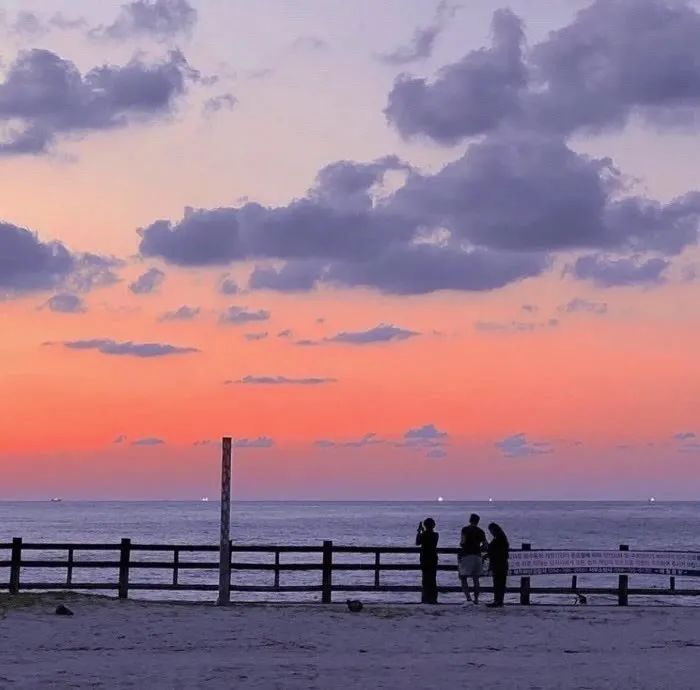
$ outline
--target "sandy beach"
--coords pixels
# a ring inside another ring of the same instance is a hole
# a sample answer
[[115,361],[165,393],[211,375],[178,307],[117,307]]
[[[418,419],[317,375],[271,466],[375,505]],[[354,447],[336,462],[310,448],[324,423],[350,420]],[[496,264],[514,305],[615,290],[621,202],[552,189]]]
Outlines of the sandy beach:
[[[237,688],[451,688],[469,686],[496,688],[653,688],[696,689],[700,665],[700,615],[697,608],[603,607],[507,607],[501,610],[446,605],[435,607],[392,605],[367,606],[360,614],[349,613],[344,605],[234,605],[225,609],[205,604],[126,602],[91,596],[51,594],[0,599],[0,687]],[[53,609],[62,601],[76,613],[73,617],[56,616]]]

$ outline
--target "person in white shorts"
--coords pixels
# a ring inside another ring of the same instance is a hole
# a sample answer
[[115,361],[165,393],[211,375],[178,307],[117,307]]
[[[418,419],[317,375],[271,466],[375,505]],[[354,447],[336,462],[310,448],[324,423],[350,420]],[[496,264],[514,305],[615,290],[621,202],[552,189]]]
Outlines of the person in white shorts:
[[469,524],[462,529],[461,533],[460,548],[458,556],[458,567],[460,580],[467,602],[473,601],[469,587],[468,578],[472,578],[473,586],[473,600],[476,605],[479,601],[480,585],[479,579],[481,574],[483,561],[482,555],[487,549],[487,543],[484,531],[478,525],[480,518],[478,514],[471,514]]

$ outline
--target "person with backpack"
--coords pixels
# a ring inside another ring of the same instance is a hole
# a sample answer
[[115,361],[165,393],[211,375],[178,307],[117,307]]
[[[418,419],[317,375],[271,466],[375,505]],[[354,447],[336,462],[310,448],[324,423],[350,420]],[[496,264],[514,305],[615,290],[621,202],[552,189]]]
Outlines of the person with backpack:
[[477,526],[480,520],[479,515],[472,513],[469,519],[469,524],[462,529],[461,534],[458,562],[459,577],[466,600],[465,605],[472,600],[468,582],[468,578],[472,578],[473,586],[473,598],[474,604],[479,604],[480,584],[479,580],[482,570],[483,562],[482,555],[487,549],[486,537],[484,531]]

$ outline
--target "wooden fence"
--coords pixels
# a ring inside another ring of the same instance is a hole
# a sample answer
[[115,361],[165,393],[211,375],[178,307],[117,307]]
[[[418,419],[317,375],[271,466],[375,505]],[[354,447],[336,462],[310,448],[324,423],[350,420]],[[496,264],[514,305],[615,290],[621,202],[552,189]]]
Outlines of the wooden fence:
[[[219,545],[199,545],[136,544],[125,538],[118,544],[90,543],[28,543],[16,537],[11,543],[0,543],[0,589],[13,594],[31,590],[89,590],[116,591],[119,598],[126,599],[131,591],[214,592],[220,589],[213,574],[211,582],[181,582],[182,571],[203,571],[219,572]],[[416,593],[421,591],[417,547],[367,547],[334,545],[332,541],[325,541],[319,546],[267,546],[230,544],[230,573],[268,572],[272,575],[272,584],[230,584],[230,591],[241,593],[317,593],[323,603],[331,603],[334,593]],[[578,587],[577,573],[590,571],[571,569],[566,572],[572,575],[570,587],[533,586],[530,575],[515,576],[517,587],[508,587],[507,592],[518,593],[521,605],[530,604],[532,595],[596,594],[617,596],[618,605],[627,605],[629,596],[700,596],[700,588],[676,588],[675,576],[670,575],[668,587],[630,587],[628,573],[619,573],[617,587]],[[443,548],[438,551],[443,557],[437,571],[450,574],[449,579],[455,585],[439,586],[441,593],[459,592],[456,559],[457,549]],[[116,581],[75,581],[75,569],[110,570],[119,574]],[[320,572],[319,584],[283,584],[281,574],[296,571]],[[335,573],[365,571],[374,575],[371,584],[333,582]],[[24,578],[24,572],[36,569],[63,570],[66,577],[41,581]],[[388,584],[382,581],[382,573],[398,572],[415,573],[414,584]],[[168,581],[148,582],[139,580],[138,573],[144,569],[169,571]],[[33,553],[63,551],[66,558],[32,558]],[[271,562],[239,560],[244,555],[272,556]],[[333,556],[345,558],[352,554],[371,559],[363,562],[346,562]],[[388,562],[384,557],[399,556],[413,556],[410,562]],[[285,555],[294,554],[296,558],[305,557],[307,561],[282,562]],[[194,554],[212,554],[212,560],[195,560]],[[85,552],[104,554],[104,558],[86,558]],[[533,551],[529,544],[523,544],[520,551]],[[155,560],[147,560],[138,556],[145,554]],[[483,587],[484,592],[492,591],[491,587]],[[563,574],[560,567],[555,574]],[[623,544],[619,549],[628,551]],[[538,574],[551,574],[537,570]]]

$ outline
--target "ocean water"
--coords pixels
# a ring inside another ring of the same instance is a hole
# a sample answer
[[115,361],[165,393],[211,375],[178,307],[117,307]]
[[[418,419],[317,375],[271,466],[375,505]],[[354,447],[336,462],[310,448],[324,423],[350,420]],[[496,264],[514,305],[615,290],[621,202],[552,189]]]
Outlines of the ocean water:
[[[472,511],[480,513],[484,528],[491,520],[503,525],[514,549],[526,541],[534,548],[617,549],[620,544],[628,544],[631,549],[685,550],[700,551],[700,502],[666,502],[644,503],[620,502],[235,502],[231,512],[231,537],[235,544],[286,545],[320,545],[324,539],[332,539],[336,545],[362,546],[413,546],[417,522],[431,515],[436,521],[442,547],[458,547],[460,531]],[[116,542],[127,536],[135,543],[192,544],[217,544],[219,531],[219,502],[45,502],[0,502],[0,544],[18,536],[33,542]],[[234,584],[272,584],[272,572],[239,571],[233,574]],[[320,572],[281,572],[280,584],[319,584]],[[373,572],[334,573],[334,583],[372,584]],[[74,581],[115,581],[114,572],[75,569]],[[383,584],[418,584],[420,573],[382,572]],[[216,582],[216,571],[182,570],[180,582]],[[618,578],[607,575],[579,575],[579,586],[614,586]],[[666,576],[630,576],[630,586],[668,586]],[[21,577],[38,581],[62,579],[66,574],[27,568]],[[212,599],[213,594],[156,593],[134,592],[132,596]],[[138,570],[138,581],[167,581],[171,571]],[[568,584],[570,578],[537,576],[532,585]],[[282,555],[282,562],[316,562],[320,555]],[[272,555],[236,555],[239,561],[272,562]],[[192,554],[180,559],[216,561],[216,554]],[[344,562],[370,562],[371,556],[348,555],[341,558]],[[439,584],[456,584],[454,573],[439,573]],[[413,599],[415,595],[362,595],[366,598]],[[678,579],[677,587],[700,587],[698,579]],[[65,554],[33,552],[31,558],[65,558]],[[388,562],[415,561],[414,555],[387,557]],[[138,559],[163,559],[163,555],[139,553]],[[80,558],[114,558],[91,551]],[[245,593],[234,597],[248,600],[266,598]],[[7,570],[0,569],[0,580],[6,580]],[[698,596],[683,602],[700,604]],[[446,600],[458,600],[460,595],[446,595]],[[298,593],[290,597],[297,601],[306,597]],[[9,557],[0,551],[0,560]]]

